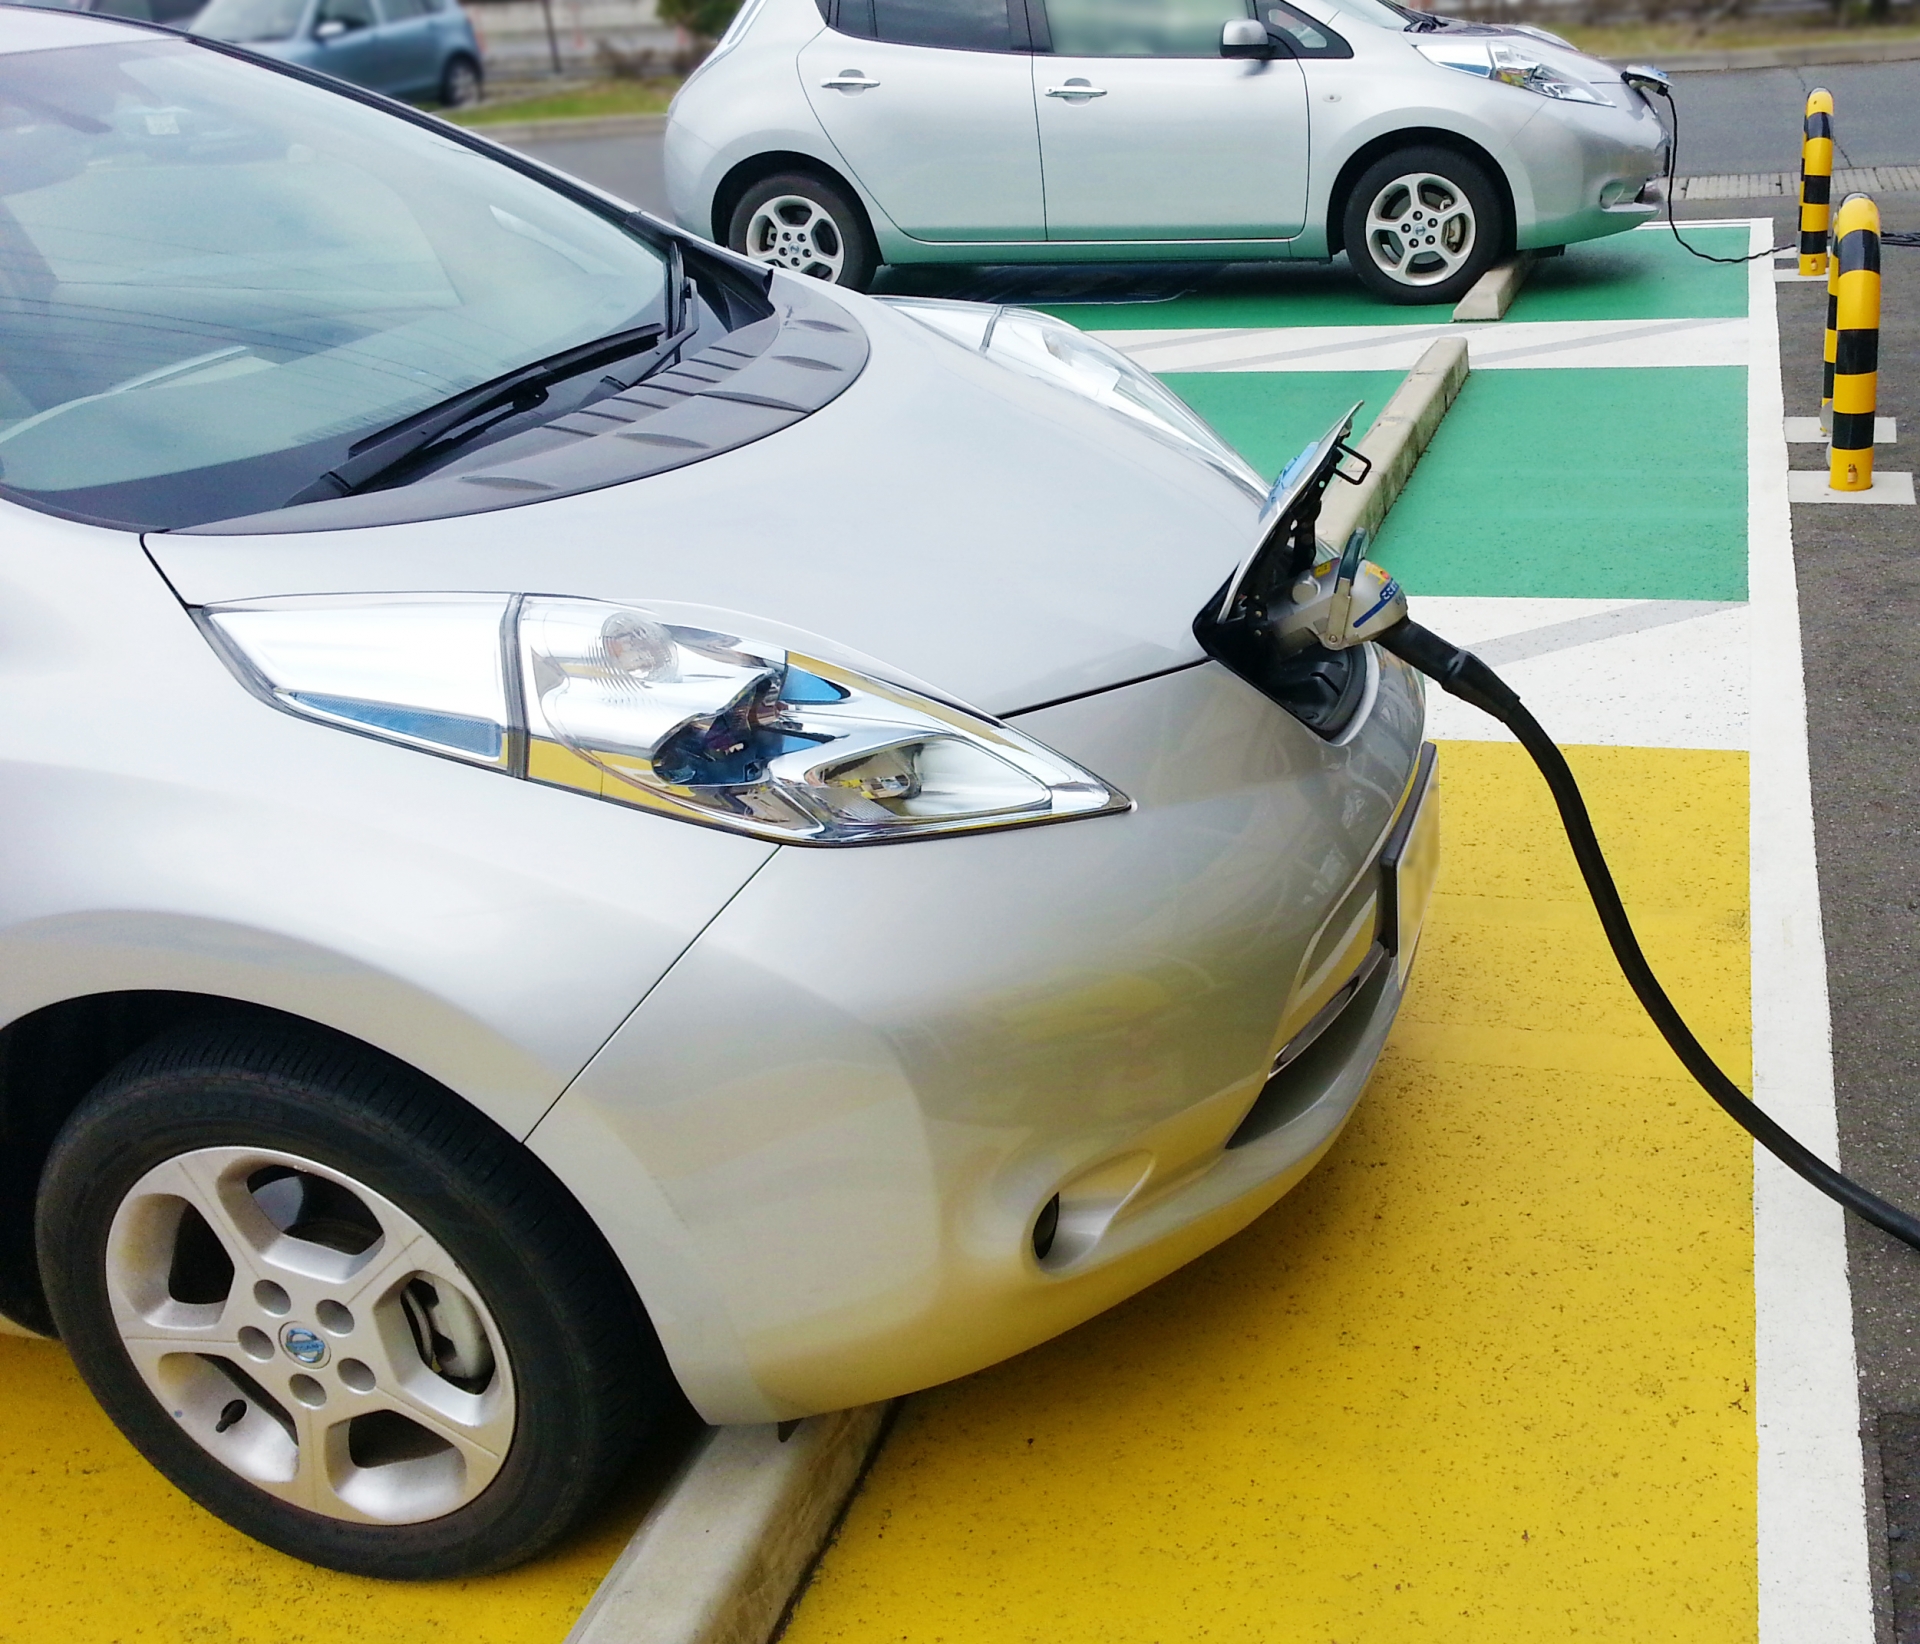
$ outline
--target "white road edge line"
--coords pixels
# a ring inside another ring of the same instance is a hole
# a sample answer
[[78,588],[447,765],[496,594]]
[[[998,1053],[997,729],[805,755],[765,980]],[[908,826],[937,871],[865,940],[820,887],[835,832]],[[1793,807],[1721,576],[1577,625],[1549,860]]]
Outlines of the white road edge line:
[[[1754,1188],[1758,1493],[1759,1644],[1873,1644],[1874,1633],[1844,1212],[1756,1146]],[[1838,1148],[1829,1007],[1813,818],[1774,281],[1764,258],[1750,265],[1749,472],[1749,574],[1751,658],[1750,881],[1754,1093],[1759,1104],[1816,1152],[1833,1160]],[[1772,244],[1772,221],[1752,219],[1750,249],[1759,253]]]

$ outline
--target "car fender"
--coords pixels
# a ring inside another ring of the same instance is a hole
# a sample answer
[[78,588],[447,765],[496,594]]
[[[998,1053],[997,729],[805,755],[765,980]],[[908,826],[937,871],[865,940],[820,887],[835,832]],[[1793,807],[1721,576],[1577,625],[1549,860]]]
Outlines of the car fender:
[[[1311,60],[1308,64],[1311,170],[1305,229],[1296,244],[1298,257],[1326,257],[1343,202],[1334,198],[1352,159],[1370,146],[1384,146],[1403,133],[1409,144],[1432,140],[1435,132],[1484,152],[1498,168],[1512,200],[1516,222],[1524,227],[1535,219],[1534,190],[1517,144],[1521,133],[1542,111],[1505,89],[1478,85],[1465,75],[1430,64],[1396,38],[1384,48],[1372,46],[1356,58]],[[1445,102],[1438,95],[1443,88],[1454,95]]]
[[259,699],[222,663],[131,533],[61,520],[0,501],[0,853],[13,868],[0,882],[0,1023],[61,1000],[126,990],[202,992],[299,1014],[385,1050],[443,1083],[521,1137],[693,939],[773,852],[766,843],[646,814],[296,718]]

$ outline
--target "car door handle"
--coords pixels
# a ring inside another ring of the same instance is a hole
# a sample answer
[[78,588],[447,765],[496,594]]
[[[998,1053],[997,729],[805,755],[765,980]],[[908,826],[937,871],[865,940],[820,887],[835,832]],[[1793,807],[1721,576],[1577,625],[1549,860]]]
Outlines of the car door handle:
[[843,70],[835,77],[821,82],[823,89],[859,90],[872,88],[881,85],[878,80],[866,76],[859,70]]
[[1108,94],[1105,89],[1095,87],[1085,80],[1077,79],[1068,81],[1065,85],[1046,88],[1045,96],[1069,99],[1101,97]]

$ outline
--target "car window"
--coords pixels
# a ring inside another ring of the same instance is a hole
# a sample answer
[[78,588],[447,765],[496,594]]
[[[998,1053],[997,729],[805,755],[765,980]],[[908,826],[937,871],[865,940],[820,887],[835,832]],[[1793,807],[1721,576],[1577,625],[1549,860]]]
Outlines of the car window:
[[426,0],[380,0],[381,9],[388,23],[394,23],[411,20],[425,14],[427,10]]
[[212,0],[194,20],[193,32],[215,39],[239,44],[292,38],[305,11],[306,0]]
[[188,523],[277,507],[339,461],[353,440],[527,363],[665,317],[663,255],[587,206],[442,134],[315,85],[170,37],[0,57],[0,492],[89,517],[149,524]]
[[314,19],[315,27],[331,22],[344,24],[349,32],[373,26],[376,21],[372,0],[321,0]]
[[974,51],[1010,51],[1013,43],[1006,0],[872,0],[875,38],[901,44]]
[[1219,57],[1222,24],[1253,15],[1245,0],[1047,0],[1046,7],[1053,52],[1058,55],[1097,57]]
[[900,44],[957,50],[1007,52],[1018,48],[1006,0],[816,0],[823,19],[838,32]]
[[1328,26],[1277,0],[1257,0],[1256,10],[1272,34],[1280,38],[1296,56],[1306,58],[1350,58],[1353,54],[1348,42]]

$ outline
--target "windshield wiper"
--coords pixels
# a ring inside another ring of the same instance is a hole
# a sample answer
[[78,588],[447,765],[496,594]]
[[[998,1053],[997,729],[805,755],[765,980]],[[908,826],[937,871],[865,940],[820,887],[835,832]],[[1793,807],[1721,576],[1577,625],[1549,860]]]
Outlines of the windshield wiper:
[[[665,325],[654,323],[616,332],[595,341],[565,350],[466,390],[354,443],[346,459],[286,500],[287,507],[342,497],[368,489],[410,458],[491,411],[499,412],[493,423],[539,405],[551,386],[635,354],[661,349],[663,361],[687,339],[682,335],[669,335]],[[494,425],[489,422],[453,443],[463,443]]]

